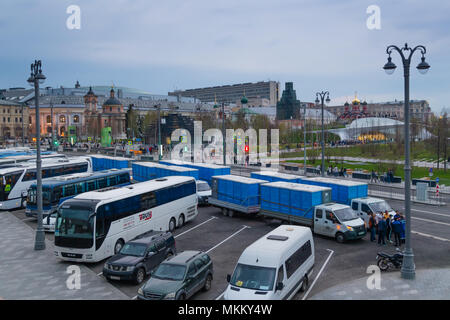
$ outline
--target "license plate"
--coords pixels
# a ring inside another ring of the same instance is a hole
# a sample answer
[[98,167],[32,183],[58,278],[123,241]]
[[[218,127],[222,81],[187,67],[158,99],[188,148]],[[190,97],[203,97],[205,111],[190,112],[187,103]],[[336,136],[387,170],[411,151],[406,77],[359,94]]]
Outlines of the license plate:
[[359,232],[358,235],[362,235],[366,233],[363,232]]
[[113,280],[120,280],[120,277],[113,276],[109,277]]

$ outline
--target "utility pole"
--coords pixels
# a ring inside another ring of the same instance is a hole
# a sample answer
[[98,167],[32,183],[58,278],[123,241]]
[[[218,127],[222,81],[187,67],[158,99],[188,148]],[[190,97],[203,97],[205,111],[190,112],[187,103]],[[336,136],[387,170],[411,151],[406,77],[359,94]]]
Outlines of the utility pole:
[[222,102],[222,133],[223,151],[222,149],[223,157],[223,165],[226,165],[226,145],[225,141],[226,137],[225,132],[225,115],[224,106],[224,102]]

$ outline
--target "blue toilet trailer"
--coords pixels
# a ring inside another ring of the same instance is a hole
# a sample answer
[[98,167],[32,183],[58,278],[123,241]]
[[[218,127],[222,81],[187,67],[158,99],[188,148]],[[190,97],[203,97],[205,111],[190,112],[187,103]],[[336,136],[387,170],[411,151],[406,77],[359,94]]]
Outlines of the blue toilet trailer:
[[301,177],[300,183],[304,184],[315,185],[319,186],[328,187],[332,189],[332,201],[335,202],[348,205],[350,204],[352,199],[366,197],[368,196],[368,184],[360,182],[345,180],[331,179],[333,178],[315,177],[309,178],[305,177]]
[[276,182],[266,183],[261,185],[261,209],[260,214],[270,217],[279,218],[285,221],[307,221],[308,225],[312,224],[313,214],[313,208],[318,205],[331,202],[331,188],[318,186],[278,181]]
[[224,215],[232,216],[235,211],[246,213],[255,213],[259,212],[260,206],[260,192],[261,184],[268,182],[264,180],[250,178],[234,175],[221,175],[212,177],[212,183],[211,187],[212,191],[212,196],[208,199],[208,203],[212,205],[223,209]]
[[196,163],[188,162],[177,160],[161,160],[159,163],[167,165],[184,167],[188,168],[197,169],[198,171],[198,179],[208,182],[211,186],[213,176],[223,175],[227,175],[231,174],[230,167],[220,165],[204,163]]
[[252,178],[266,180],[269,182],[283,181],[288,182],[294,183],[298,183],[300,179],[299,180],[300,177],[295,175],[277,172],[275,171],[261,171],[257,172],[252,172],[251,175]]

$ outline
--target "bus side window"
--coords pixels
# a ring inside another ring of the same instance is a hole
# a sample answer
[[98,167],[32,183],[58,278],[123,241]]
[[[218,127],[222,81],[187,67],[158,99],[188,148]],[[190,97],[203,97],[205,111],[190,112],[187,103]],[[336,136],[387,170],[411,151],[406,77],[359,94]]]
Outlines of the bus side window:
[[76,194],[80,194],[84,192],[84,183],[82,182],[77,184],[76,185]]
[[99,190],[100,189],[102,189],[107,187],[107,182],[106,178],[102,178],[97,180]]
[[116,176],[111,176],[113,177],[108,177],[108,186],[115,186],[116,184]]
[[121,174],[118,178],[119,182],[117,183],[122,184],[130,182],[130,179],[129,174],[125,173],[126,174]]
[[64,197],[71,196],[75,195],[75,185],[71,184],[70,185],[66,185],[64,188]]
[[61,199],[61,194],[62,192],[61,187],[56,187],[53,191],[53,197],[52,202],[57,203],[59,203],[60,197]]
[[92,191],[97,189],[96,186],[96,182],[94,181],[90,181],[86,183],[86,191]]
[[149,193],[142,194],[140,204],[141,202],[141,210],[146,210],[155,207],[156,203],[156,199],[155,194],[154,192],[147,192]]

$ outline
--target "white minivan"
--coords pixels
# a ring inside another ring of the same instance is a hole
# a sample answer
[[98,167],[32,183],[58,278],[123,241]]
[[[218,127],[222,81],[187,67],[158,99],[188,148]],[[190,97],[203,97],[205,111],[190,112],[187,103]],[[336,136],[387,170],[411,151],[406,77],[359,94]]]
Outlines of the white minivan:
[[232,275],[227,275],[228,286],[223,296],[224,300],[273,300],[290,299],[297,293],[299,289],[303,291],[307,289],[309,280],[312,273],[315,260],[314,251],[314,244],[311,229],[307,227],[288,225],[281,225],[246,248],[240,257]]

